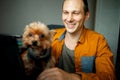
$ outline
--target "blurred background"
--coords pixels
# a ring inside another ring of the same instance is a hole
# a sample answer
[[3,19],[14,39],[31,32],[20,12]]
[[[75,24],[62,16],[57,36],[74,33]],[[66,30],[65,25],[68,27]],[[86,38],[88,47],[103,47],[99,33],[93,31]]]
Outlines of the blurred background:
[[[34,21],[39,21],[43,22],[48,25],[50,24],[63,25],[61,18],[62,12],[62,6],[63,0],[0,0],[0,33],[3,34],[18,35],[22,35],[23,33],[23,31],[26,25]],[[120,48],[118,47],[119,39],[120,18],[120,8],[119,3],[120,5],[120,0],[88,0],[89,7],[90,11],[90,19],[85,23],[86,27],[87,27],[96,31],[104,35],[108,41],[108,43],[110,46],[115,58],[114,59],[115,64],[116,64],[118,55],[120,54]],[[120,59],[119,62],[120,64]]]

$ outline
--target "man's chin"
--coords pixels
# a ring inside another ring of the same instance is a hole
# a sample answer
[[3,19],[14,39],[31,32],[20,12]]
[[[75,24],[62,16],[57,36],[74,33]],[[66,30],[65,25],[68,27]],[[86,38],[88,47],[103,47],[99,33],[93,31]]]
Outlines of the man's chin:
[[73,34],[74,33],[74,29],[67,29],[67,31],[68,33]]

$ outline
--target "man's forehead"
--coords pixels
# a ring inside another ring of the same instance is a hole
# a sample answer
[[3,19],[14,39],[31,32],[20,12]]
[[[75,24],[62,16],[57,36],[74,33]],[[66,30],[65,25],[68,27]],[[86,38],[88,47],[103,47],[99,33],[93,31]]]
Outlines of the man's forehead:
[[83,8],[83,4],[84,3],[80,2],[82,0],[65,0],[63,7],[63,10],[74,10],[79,11],[83,9],[84,7]]

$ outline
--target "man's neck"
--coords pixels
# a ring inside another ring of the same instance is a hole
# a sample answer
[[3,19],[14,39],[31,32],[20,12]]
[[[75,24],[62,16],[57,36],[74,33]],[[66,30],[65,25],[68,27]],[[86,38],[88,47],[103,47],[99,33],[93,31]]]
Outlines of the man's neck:
[[75,33],[70,33],[66,32],[65,39],[65,44],[67,47],[68,48],[72,50],[74,50],[75,46],[76,46],[78,41],[79,41],[81,34],[81,33],[83,29],[82,27],[80,30]]

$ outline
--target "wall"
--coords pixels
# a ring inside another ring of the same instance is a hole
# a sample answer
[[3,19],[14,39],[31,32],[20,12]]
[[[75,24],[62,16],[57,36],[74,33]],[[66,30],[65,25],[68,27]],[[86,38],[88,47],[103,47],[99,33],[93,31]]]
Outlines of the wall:
[[90,14],[90,18],[88,20],[85,24],[86,27],[91,29],[94,30],[95,26],[95,16],[96,12],[95,14],[96,10],[96,0],[88,0],[88,5]]
[[22,34],[23,30],[23,29],[26,25],[27,24],[33,21],[41,21],[47,24],[55,23],[56,24],[62,24],[61,17],[61,9],[62,1],[64,0],[0,0],[0,25],[1,23],[0,29],[0,33],[7,33],[15,35],[16,34]]
[[119,16],[120,18],[119,7],[120,9],[119,2],[120,4],[119,0],[97,0],[96,14],[95,27],[95,31],[102,33],[104,36],[105,34],[105,36],[108,41],[109,46],[110,44],[111,49],[114,54],[114,60],[116,63],[116,59],[117,49],[118,44],[119,28],[119,23],[120,25]]
[[[61,16],[62,12],[62,4],[63,0],[0,0],[0,25],[1,23],[0,29],[0,33],[10,34],[14,35],[18,34],[18,35],[23,33],[23,30],[26,25],[27,24],[33,21],[41,21],[45,23],[46,24],[62,24]],[[97,0],[93,0],[89,1],[90,5],[89,4],[90,9],[91,17],[88,21],[89,22],[86,22],[87,27],[91,28],[92,30],[94,27],[94,22],[95,6],[96,2],[95,1]]]

